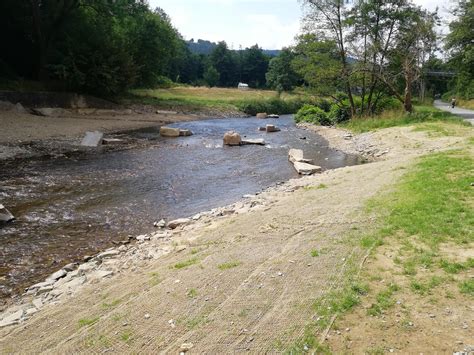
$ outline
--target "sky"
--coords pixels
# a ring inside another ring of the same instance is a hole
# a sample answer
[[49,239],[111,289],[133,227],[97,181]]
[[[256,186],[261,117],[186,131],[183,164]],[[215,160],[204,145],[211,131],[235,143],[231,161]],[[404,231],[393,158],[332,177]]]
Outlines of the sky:
[[[171,17],[173,24],[186,40],[195,39],[203,39],[215,42],[224,40],[232,49],[238,49],[240,45],[244,48],[257,44],[264,49],[279,49],[294,43],[294,38],[300,31],[300,19],[302,15],[301,3],[297,0],[149,0],[152,9],[159,6]],[[413,0],[417,4],[433,10],[438,6],[443,13],[449,5],[454,0]]]

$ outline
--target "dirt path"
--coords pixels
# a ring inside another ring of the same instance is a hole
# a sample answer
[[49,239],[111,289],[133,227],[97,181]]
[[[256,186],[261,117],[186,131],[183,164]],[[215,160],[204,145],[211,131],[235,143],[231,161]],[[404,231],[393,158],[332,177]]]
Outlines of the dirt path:
[[[103,262],[97,270],[113,269],[116,275],[105,279],[91,279],[77,291],[57,298],[56,302],[47,305],[26,322],[0,329],[0,347],[2,352],[95,353],[107,351],[133,353],[175,353],[192,346],[191,352],[223,353],[247,351],[255,353],[286,350],[303,337],[306,325],[315,320],[312,302],[340,285],[346,266],[353,261],[358,265],[364,253],[351,242],[352,231],[370,228],[374,221],[364,208],[367,200],[391,187],[418,156],[431,152],[459,147],[465,143],[465,133],[448,137],[434,137],[407,127],[383,130],[350,139],[344,138],[345,132],[333,129],[318,129],[334,145],[349,151],[376,150],[372,155],[379,155],[377,162],[329,171],[317,176],[292,181],[253,198],[247,208],[236,207],[223,217],[201,220],[173,232],[171,240],[154,240],[123,248],[124,254],[117,259]],[[311,250],[318,250],[320,255],[316,258],[311,256]],[[147,257],[151,252],[159,256],[155,259]]]

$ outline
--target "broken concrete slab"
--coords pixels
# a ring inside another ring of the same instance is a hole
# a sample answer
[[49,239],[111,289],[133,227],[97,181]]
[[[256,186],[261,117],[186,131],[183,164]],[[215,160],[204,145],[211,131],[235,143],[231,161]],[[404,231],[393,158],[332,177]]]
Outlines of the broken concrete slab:
[[96,147],[100,144],[102,143],[103,137],[103,133],[99,131],[96,131],[92,132],[86,132],[86,133],[81,143],[81,146],[90,147]]
[[266,144],[264,140],[265,139],[246,139],[241,141],[241,145],[264,145]]
[[310,163],[313,161],[310,159],[305,159],[303,155],[303,150],[299,149],[290,149],[288,155],[289,161],[293,163],[297,162]]
[[0,222],[6,223],[14,220],[15,218],[13,215],[4,205],[0,204]]
[[299,174],[304,175],[310,175],[319,172],[323,169],[319,166],[314,165],[302,162],[294,162],[293,164],[295,169]]
[[123,139],[111,138],[103,138],[102,140],[102,144],[104,145],[108,145],[124,143],[125,141]]
[[156,112],[157,114],[170,115],[175,115],[179,113],[175,111],[173,111],[161,110],[157,110]]
[[274,125],[269,124],[267,125],[266,126],[266,132],[268,133],[277,132],[281,131],[280,128]]
[[164,127],[160,127],[160,135],[163,137],[179,137],[180,135],[180,129],[176,128],[169,127],[163,126]]
[[279,115],[275,114],[270,114],[266,117],[270,118],[274,118],[273,119],[281,117]]

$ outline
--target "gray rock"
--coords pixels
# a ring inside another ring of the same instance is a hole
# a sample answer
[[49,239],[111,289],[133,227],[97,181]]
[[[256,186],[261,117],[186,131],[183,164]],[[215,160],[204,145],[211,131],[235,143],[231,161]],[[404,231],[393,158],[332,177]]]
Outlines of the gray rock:
[[55,288],[51,285],[49,286],[45,286],[38,289],[37,290],[35,293],[37,295],[38,295],[52,291]]
[[154,227],[160,228],[164,228],[166,225],[166,221],[163,219],[162,218],[159,222],[155,222],[154,225]]
[[192,131],[191,131],[187,129],[180,129],[179,131],[179,135],[182,136],[191,136],[193,135]]
[[140,235],[136,237],[136,240],[140,242],[143,242],[147,240],[150,240],[150,237],[147,235]]
[[307,163],[299,162],[295,162],[294,165],[295,170],[300,174],[303,175],[310,175],[319,172],[321,172],[322,168],[318,166],[312,165]]
[[33,108],[32,110],[33,114],[40,116],[47,117],[58,117],[65,114],[65,110],[60,108]]
[[167,127],[163,126],[164,127],[160,127],[160,135],[163,137],[179,137],[180,135],[180,129],[176,128]]
[[49,281],[55,281],[66,276],[67,275],[67,271],[63,269],[61,269],[57,271],[49,276],[46,280]]
[[53,282],[54,281],[48,280],[47,281],[41,282],[33,285],[28,288],[28,292],[32,291],[36,291],[38,289],[45,287],[52,286]]
[[7,316],[0,321],[0,327],[3,327],[11,325],[18,324],[22,319],[24,315],[24,310],[19,310]]
[[244,145],[264,145],[266,144],[264,140],[265,139],[246,139],[241,141],[241,144]]
[[39,309],[43,306],[43,302],[42,302],[41,298],[36,298],[34,299],[33,299],[32,303],[35,308]]
[[7,209],[6,209],[4,205],[0,204],[0,223],[6,223],[11,221],[15,219],[15,218],[11,212]]
[[81,146],[90,147],[96,147],[102,143],[103,137],[103,133],[98,131],[93,131],[95,132],[86,132],[85,136],[81,142]]
[[167,226],[171,229],[175,229],[180,226],[188,224],[191,220],[188,218],[182,218],[178,219],[168,222]]
[[120,144],[126,142],[122,139],[112,138],[103,138],[102,140],[102,144],[107,145]]
[[229,131],[224,134],[224,136],[223,141],[224,145],[233,146],[237,146],[241,145],[242,140],[240,134],[234,131]]
[[270,118],[274,118],[273,119],[281,117],[279,115],[275,114],[271,114],[266,117]]
[[156,111],[157,114],[171,115],[175,115],[178,113],[175,111],[159,110]]
[[18,102],[15,106],[15,111],[18,113],[27,113],[27,111],[23,106],[22,104]]
[[76,263],[72,263],[65,265],[63,268],[65,271],[70,272],[74,270],[78,267],[78,264]]
[[105,251],[97,255],[96,258],[101,260],[104,259],[113,257],[118,255],[121,253],[117,250],[113,249],[111,250]]

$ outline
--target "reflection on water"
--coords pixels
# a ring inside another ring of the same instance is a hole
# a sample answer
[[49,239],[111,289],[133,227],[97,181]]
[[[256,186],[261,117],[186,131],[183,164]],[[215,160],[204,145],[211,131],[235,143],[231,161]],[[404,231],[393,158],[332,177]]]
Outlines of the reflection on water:
[[[192,129],[194,136],[167,139],[159,137],[157,128],[140,130],[128,133],[135,138],[146,139],[151,143],[140,149],[83,155],[73,158],[24,161],[0,169],[0,199],[18,217],[15,222],[0,228],[0,297],[4,297],[37,280],[67,263],[110,246],[112,241],[151,230],[154,221],[187,216],[205,210],[235,202],[244,194],[254,193],[275,183],[297,176],[287,158],[288,148],[302,148],[306,156],[325,169],[357,164],[357,158],[327,148],[324,140],[316,134],[296,128],[290,116],[274,120],[244,119],[223,119],[181,123],[173,126]],[[222,134],[231,129],[240,132],[243,136],[266,139],[267,146],[222,147]],[[280,133],[257,132],[257,126],[274,123],[283,129]]]

